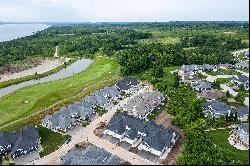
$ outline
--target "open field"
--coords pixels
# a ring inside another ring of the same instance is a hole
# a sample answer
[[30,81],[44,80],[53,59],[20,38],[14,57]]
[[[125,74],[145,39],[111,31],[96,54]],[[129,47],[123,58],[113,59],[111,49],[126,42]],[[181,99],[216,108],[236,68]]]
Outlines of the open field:
[[167,32],[161,32],[154,31],[150,32],[152,33],[152,38],[150,39],[143,39],[138,42],[145,43],[149,43],[160,42],[164,44],[175,44],[180,43],[180,38],[171,36],[171,34]]
[[175,78],[177,78],[176,75],[175,76],[172,72],[176,70],[178,70],[181,68],[178,66],[172,66],[170,67],[165,67],[164,70],[164,80],[168,82],[172,85],[176,84],[177,79]]
[[239,150],[235,148],[231,145],[229,144],[228,139],[229,135],[229,131],[228,129],[225,129],[221,130],[217,130],[208,132],[209,135],[214,143],[221,148],[224,148],[230,151],[231,154],[232,152],[232,156],[234,160],[238,160],[242,162],[244,164],[249,164],[249,151],[245,151]]
[[7,96],[0,99],[0,106],[1,104],[0,113],[0,126],[21,118],[28,116],[53,104],[64,99],[75,95],[80,92],[83,88],[97,83],[103,80],[111,78],[117,71],[118,65],[115,61],[108,58],[97,58],[94,62],[90,67],[83,72],[68,78],[63,79],[56,81],[27,87]]

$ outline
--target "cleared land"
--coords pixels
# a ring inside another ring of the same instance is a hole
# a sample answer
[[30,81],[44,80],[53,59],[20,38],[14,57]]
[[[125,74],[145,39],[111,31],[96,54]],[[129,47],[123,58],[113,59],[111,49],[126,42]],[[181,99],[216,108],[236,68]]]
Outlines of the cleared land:
[[113,60],[109,58],[97,58],[91,66],[83,72],[68,78],[63,79],[56,81],[32,86],[19,90],[15,93],[9,95],[0,99],[0,126],[11,122],[18,119],[28,116],[49,106],[57,102],[69,97],[73,96],[77,94],[84,88],[88,86],[93,85],[103,80],[109,79],[117,72],[118,64]]
[[217,130],[208,132],[209,135],[214,143],[221,148],[225,148],[225,149],[229,150],[232,155],[232,157],[235,159],[233,160],[238,160],[242,162],[244,164],[249,164],[249,151],[244,151],[236,149],[236,148],[229,144],[228,137],[229,139],[229,131],[228,129],[225,129],[221,130]]
[[41,74],[56,68],[61,65],[65,63],[63,62],[68,62],[69,60],[69,58],[67,58],[65,59],[48,60],[44,60],[41,64],[37,66],[20,72],[7,74],[5,75],[1,75],[0,80],[0,82],[2,82],[19,78],[31,75],[32,75],[36,74],[34,73]]
[[145,39],[139,40],[139,42],[144,43],[150,43],[159,42],[165,44],[175,44],[180,43],[180,38],[171,36],[171,34],[166,32],[157,32],[153,31],[151,32],[152,34],[152,38],[150,39]]

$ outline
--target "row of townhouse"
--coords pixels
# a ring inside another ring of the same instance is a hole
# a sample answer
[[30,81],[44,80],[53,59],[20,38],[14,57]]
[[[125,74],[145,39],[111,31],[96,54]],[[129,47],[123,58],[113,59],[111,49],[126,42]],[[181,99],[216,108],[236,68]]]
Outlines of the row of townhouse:
[[128,143],[131,147],[137,147],[139,151],[140,150],[143,150],[153,154],[160,157],[164,154],[167,155],[171,150],[173,146],[176,142],[178,140],[179,136],[178,132],[171,128],[166,128],[161,125],[157,125],[155,121],[150,121],[146,122],[141,119],[128,115],[124,112],[124,113],[115,114],[112,118],[108,125],[108,127],[104,132],[104,134],[109,135],[120,140],[120,142],[124,142]]
[[112,154],[101,148],[99,148],[94,146],[90,146],[83,150],[79,149],[73,149],[68,152],[67,153],[66,155],[61,158],[61,165],[122,165],[125,161],[121,159],[117,156]]
[[85,96],[81,101],[68,106],[67,108],[62,108],[58,111],[56,112],[52,115],[46,115],[44,119],[42,121],[42,126],[50,129],[54,131],[65,132],[80,124],[83,120],[90,120],[95,114],[95,110],[99,107],[104,108],[111,104],[113,100],[114,101],[118,101],[116,100],[122,99],[121,93],[124,92],[129,92],[134,87],[140,83],[136,80],[131,77],[126,77],[122,80],[119,80],[118,82],[113,85],[109,87],[106,87],[100,90],[95,92],[89,96]]
[[37,129],[36,128],[31,126],[28,126],[23,129],[23,130],[7,133],[0,133],[0,155],[9,154],[14,158],[18,158],[22,156],[26,155],[39,149],[40,139],[39,133]]
[[163,94],[156,90],[156,91],[141,93],[131,99],[123,106],[123,110],[127,112],[129,116],[130,115],[134,115],[133,116],[138,118],[147,120],[147,117],[164,101],[165,101],[165,98]]

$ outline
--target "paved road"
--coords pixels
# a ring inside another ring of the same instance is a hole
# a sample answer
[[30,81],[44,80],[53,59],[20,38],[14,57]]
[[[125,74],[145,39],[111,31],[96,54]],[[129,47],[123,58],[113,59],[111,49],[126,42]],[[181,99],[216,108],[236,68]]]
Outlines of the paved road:
[[58,54],[58,46],[56,46],[56,50],[54,54],[55,59],[56,58],[59,57]]
[[133,97],[139,93],[141,93],[146,90],[141,88],[138,92],[127,98],[122,101],[118,104],[113,107],[106,113],[101,117],[93,121],[85,128],[84,128],[74,135],[72,136],[71,141],[69,144],[65,144],[57,150],[49,155],[42,158],[29,163],[27,164],[33,165],[31,164],[40,165],[47,165],[49,164],[56,165],[60,164],[60,157],[64,156],[69,150],[75,146],[75,144],[78,144],[82,142],[88,142],[93,144],[98,147],[103,148],[107,151],[129,162],[134,165],[154,165],[156,164],[135,154],[115,145],[109,142],[94,135],[93,132],[94,129],[97,128],[100,123],[100,122],[109,121],[116,112],[117,109],[121,106],[127,103],[128,100],[132,97]]

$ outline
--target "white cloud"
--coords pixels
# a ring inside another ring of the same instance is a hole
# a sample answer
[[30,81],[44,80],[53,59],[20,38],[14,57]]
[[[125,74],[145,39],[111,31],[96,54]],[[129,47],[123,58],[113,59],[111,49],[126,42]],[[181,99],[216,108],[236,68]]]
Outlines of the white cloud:
[[188,20],[249,20],[249,1],[247,0],[7,0],[0,0],[0,20],[13,21],[87,21],[149,21]]

